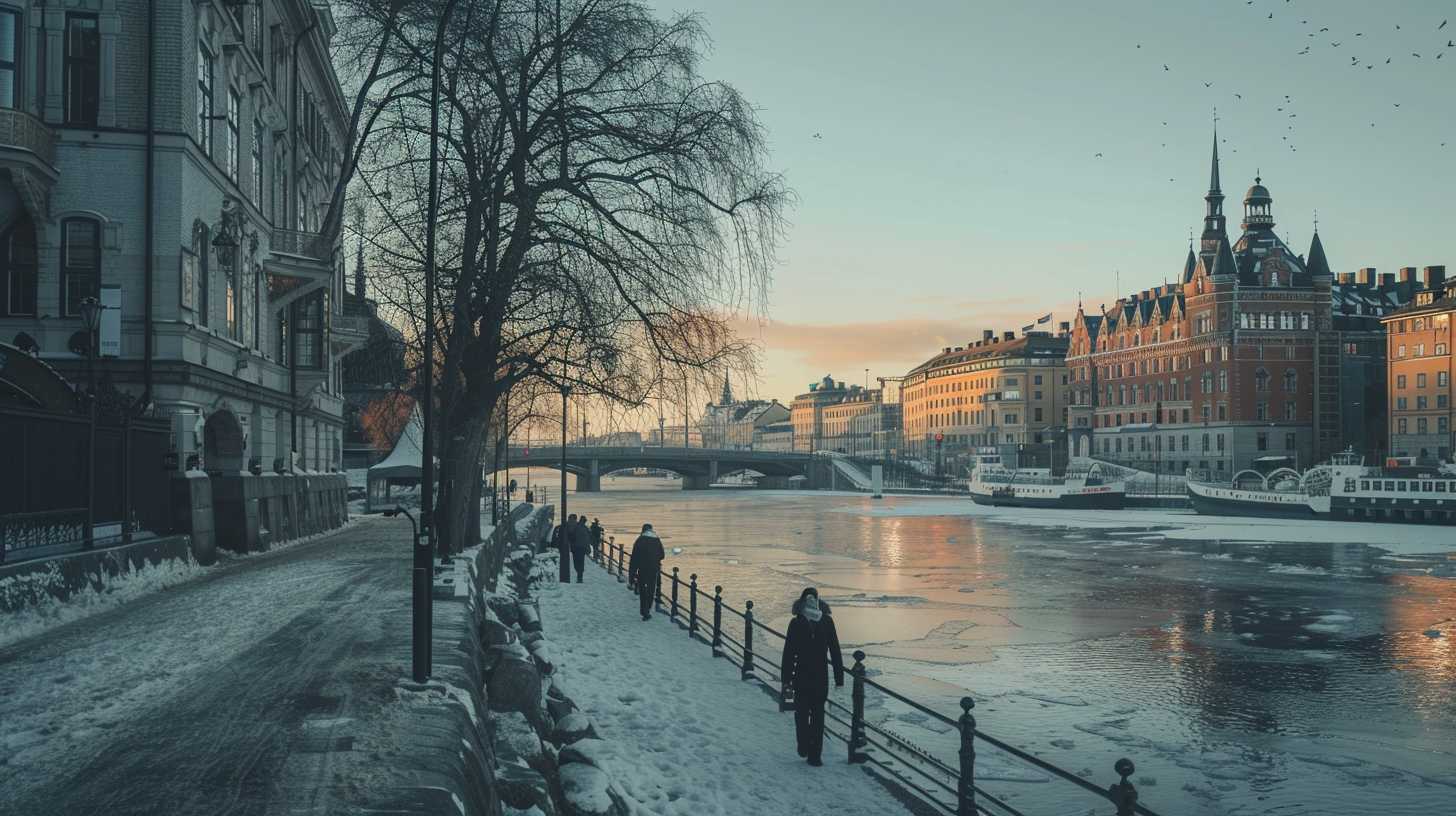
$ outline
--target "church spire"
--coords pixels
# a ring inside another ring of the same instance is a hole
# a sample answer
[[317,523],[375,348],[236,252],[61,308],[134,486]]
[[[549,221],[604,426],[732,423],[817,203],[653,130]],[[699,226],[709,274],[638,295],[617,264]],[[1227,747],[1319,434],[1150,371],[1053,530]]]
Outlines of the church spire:
[[720,396],[720,405],[725,406],[733,405],[733,400],[729,378],[726,372],[725,373],[722,390]]
[[1215,123],[1212,152],[1210,183],[1210,188],[1205,197],[1206,211],[1200,245],[1200,253],[1210,266],[1219,250],[1219,240],[1226,235],[1225,218],[1222,209],[1224,197],[1221,190],[1219,172],[1218,140]]
[[1314,277],[1328,277],[1332,276],[1318,232],[1316,224],[1306,264],[1309,274]]

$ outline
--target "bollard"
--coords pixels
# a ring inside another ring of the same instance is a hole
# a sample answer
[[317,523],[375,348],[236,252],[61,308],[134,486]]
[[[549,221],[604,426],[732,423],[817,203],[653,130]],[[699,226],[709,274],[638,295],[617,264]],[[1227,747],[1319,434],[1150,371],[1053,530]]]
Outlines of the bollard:
[[865,682],[866,671],[863,662],[865,654],[861,649],[853,652],[854,664],[851,669],[852,683],[852,712],[850,736],[848,743],[848,763],[855,764],[866,762],[869,757],[862,749],[868,744],[866,733],[864,716]]
[[672,621],[676,622],[678,618],[679,600],[679,567],[673,566],[672,573],[671,600],[669,617]]
[[957,816],[976,816],[978,811],[975,802],[974,773],[975,755],[974,739],[976,724],[974,716],[970,713],[975,701],[967,695],[960,700],[963,713],[959,720],[959,726],[961,742],[959,755],[960,759],[960,776],[958,788],[958,799]]
[[747,680],[754,677],[753,634],[753,602],[749,599],[745,604],[744,618],[745,622],[745,634],[743,644],[742,680]]
[[715,589],[713,619],[713,632],[711,644],[712,653],[713,657],[722,657],[721,625],[722,613],[721,585],[716,585]]
[[698,627],[697,604],[698,587],[697,586],[697,574],[690,574],[689,620],[688,631],[690,638],[695,637]]
[[1138,794],[1134,786],[1128,779],[1135,771],[1134,763],[1129,759],[1125,757],[1115,761],[1114,770],[1121,778],[1120,782],[1109,786],[1108,795],[1117,808],[1116,816],[1134,816],[1138,798]]

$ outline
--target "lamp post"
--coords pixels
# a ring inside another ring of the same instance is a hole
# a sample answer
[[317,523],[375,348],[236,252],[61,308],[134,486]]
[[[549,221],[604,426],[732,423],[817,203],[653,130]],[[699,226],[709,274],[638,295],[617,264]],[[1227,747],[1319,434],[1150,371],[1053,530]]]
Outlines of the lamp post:
[[567,471],[566,467],[568,423],[568,401],[573,388],[568,384],[563,384],[561,388],[562,402],[562,427],[560,461],[560,496],[561,510],[558,518],[564,520],[567,512]]
[[84,546],[89,550],[94,544],[95,503],[96,396],[94,362],[99,321],[103,307],[96,297],[87,297],[80,302],[80,311],[87,339],[86,345],[88,392],[88,432],[87,459],[86,518],[84,532]]

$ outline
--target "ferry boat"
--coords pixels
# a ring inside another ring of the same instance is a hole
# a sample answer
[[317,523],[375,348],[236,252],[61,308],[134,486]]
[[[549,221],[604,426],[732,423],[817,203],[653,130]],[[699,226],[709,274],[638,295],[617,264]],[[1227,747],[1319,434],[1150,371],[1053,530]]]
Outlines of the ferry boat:
[[1013,470],[1005,467],[998,452],[980,452],[967,487],[974,503],[987,506],[1077,509],[1121,509],[1125,504],[1126,492],[1124,482],[1107,480],[1102,475],[1100,465],[1070,468],[1064,475],[1056,476],[1048,468],[1020,468]]
[[1254,470],[1242,471],[1226,484],[1197,479],[1190,473],[1187,482],[1188,495],[1196,511],[1203,514],[1334,519],[1338,520],[1438,524],[1456,524],[1456,472],[1440,467],[1417,464],[1412,460],[1389,459],[1383,467],[1366,466],[1359,455],[1348,450],[1301,474],[1289,468],[1277,468],[1266,475]]

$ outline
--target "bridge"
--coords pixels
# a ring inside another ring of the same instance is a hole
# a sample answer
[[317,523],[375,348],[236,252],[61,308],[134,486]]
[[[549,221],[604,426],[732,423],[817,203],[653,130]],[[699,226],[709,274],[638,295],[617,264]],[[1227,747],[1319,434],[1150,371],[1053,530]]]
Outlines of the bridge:
[[[577,492],[595,492],[601,490],[601,477],[616,471],[643,468],[672,472],[680,475],[684,490],[704,490],[720,478],[740,471],[751,471],[764,475],[759,481],[760,488],[783,489],[794,486],[790,479],[804,478],[803,487],[814,488],[826,480],[827,464],[810,453],[727,449],[640,446],[624,447],[569,446],[565,448],[565,470],[577,476]],[[511,446],[506,460],[511,467],[532,466],[562,469],[562,447],[558,446]]]

